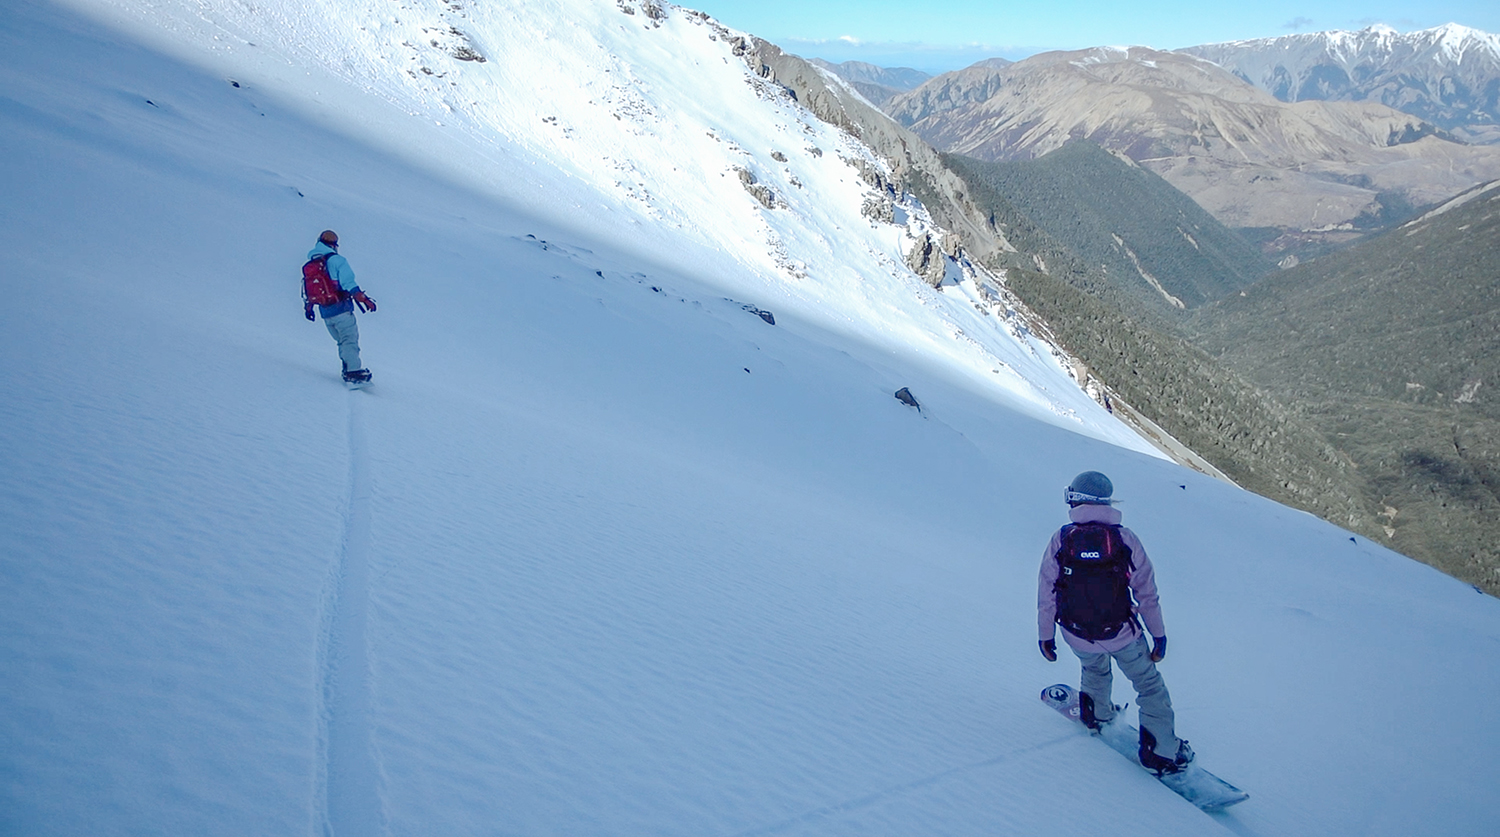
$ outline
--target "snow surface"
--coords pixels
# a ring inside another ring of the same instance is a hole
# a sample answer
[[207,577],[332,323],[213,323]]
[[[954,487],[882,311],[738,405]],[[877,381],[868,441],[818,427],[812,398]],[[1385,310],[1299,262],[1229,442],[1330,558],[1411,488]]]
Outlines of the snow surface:
[[[457,88],[405,74],[407,43],[451,9],[441,4],[175,3],[64,6],[16,0],[0,11],[0,503],[0,834],[1183,834],[1493,834],[1500,729],[1481,697],[1500,689],[1500,605],[1456,581],[1324,523],[1163,461],[1079,393],[1046,347],[1015,321],[978,311],[964,284],[933,292],[898,264],[916,229],[865,221],[850,141],[751,78],[712,27],[668,6],[664,20],[580,0],[471,6],[465,36],[489,61],[442,64],[441,51],[415,57]],[[1033,612],[1038,552],[1062,517],[1060,487],[1085,467],[1109,472],[1156,564],[1173,650],[1164,666],[1180,719],[1206,767],[1252,792],[1252,800],[1215,818],[1204,815],[1040,704],[1039,690],[1078,671],[1036,655]],[[380,311],[359,320],[373,389],[345,392],[326,331],[301,319],[295,272],[318,230],[331,226]],[[750,165],[790,206],[765,211],[740,186],[732,165]],[[902,385],[924,402],[921,415],[890,397]],[[775,327],[744,309],[772,309]]]

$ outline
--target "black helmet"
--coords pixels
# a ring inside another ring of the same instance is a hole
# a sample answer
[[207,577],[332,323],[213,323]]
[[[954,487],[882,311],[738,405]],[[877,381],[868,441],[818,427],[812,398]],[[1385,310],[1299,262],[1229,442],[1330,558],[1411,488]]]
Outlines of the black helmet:
[[1076,476],[1065,492],[1065,500],[1071,506],[1087,504],[1100,505],[1112,505],[1113,485],[1106,475],[1096,471],[1086,471]]

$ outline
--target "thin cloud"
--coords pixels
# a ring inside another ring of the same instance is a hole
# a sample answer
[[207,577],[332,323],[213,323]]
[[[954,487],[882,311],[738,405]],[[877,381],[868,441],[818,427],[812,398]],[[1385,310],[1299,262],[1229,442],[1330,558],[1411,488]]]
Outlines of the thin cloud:
[[1417,22],[1408,18],[1401,18],[1393,20],[1389,20],[1380,18],[1368,17],[1353,22],[1354,24],[1362,28],[1367,28],[1374,25],[1383,24],[1389,25],[1395,28],[1408,30],[1417,28]]
[[979,43],[953,44],[937,44],[920,42],[864,41],[851,37],[822,39],[804,38],[786,38],[777,42],[784,50],[805,57],[815,57],[834,63],[855,60],[890,68],[901,67],[917,69],[934,75],[963,68],[982,60],[999,57],[1011,60],[1018,60],[1051,48]]
[[855,48],[863,51],[882,52],[977,53],[981,52],[994,55],[1021,51],[1030,54],[1056,47],[1044,47],[1006,46],[982,43],[937,44],[913,41],[908,42],[888,41],[881,42],[865,41],[853,36],[845,36],[829,39],[801,38],[785,38],[780,42],[783,47],[820,47],[833,46]]
[[1303,16],[1299,16],[1282,24],[1280,28],[1295,31],[1311,26],[1315,21],[1309,18]]

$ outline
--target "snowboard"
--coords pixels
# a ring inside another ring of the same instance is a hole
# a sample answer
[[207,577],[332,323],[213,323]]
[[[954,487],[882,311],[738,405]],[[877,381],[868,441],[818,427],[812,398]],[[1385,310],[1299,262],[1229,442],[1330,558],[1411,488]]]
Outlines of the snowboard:
[[[1160,776],[1159,781],[1202,810],[1217,811],[1248,799],[1248,794],[1200,767],[1195,760],[1179,772]],[[1136,728],[1118,717],[1094,734],[1139,767],[1139,734]],[[1082,725],[1078,691],[1067,685],[1058,684],[1042,690],[1041,700],[1064,716]]]

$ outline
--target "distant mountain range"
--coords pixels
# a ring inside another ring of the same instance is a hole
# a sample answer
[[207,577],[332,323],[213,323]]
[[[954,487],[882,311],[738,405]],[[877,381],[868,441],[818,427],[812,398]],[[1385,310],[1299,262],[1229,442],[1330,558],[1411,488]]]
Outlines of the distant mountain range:
[[845,81],[878,108],[895,96],[918,87],[933,76],[929,74],[912,68],[886,68],[864,62],[850,61],[837,64],[814,58],[809,63],[834,73]]
[[1500,36],[1453,24],[1404,34],[1384,25],[1357,31],[1330,31],[1189,47],[1179,51],[1211,60],[1284,102],[1319,100],[1378,102],[1421,118],[1471,142],[1500,143]]
[[1380,103],[1365,101],[1281,101],[1216,64],[1189,54],[1134,47],[1043,53],[1000,68],[974,67],[938,76],[886,102],[885,111],[942,150],[992,161],[1031,159],[1081,138],[1122,153],[1158,173],[1230,227],[1270,229],[1268,250],[1293,252],[1309,243],[1345,243],[1482,181],[1500,177],[1500,147],[1463,145],[1433,122]]

